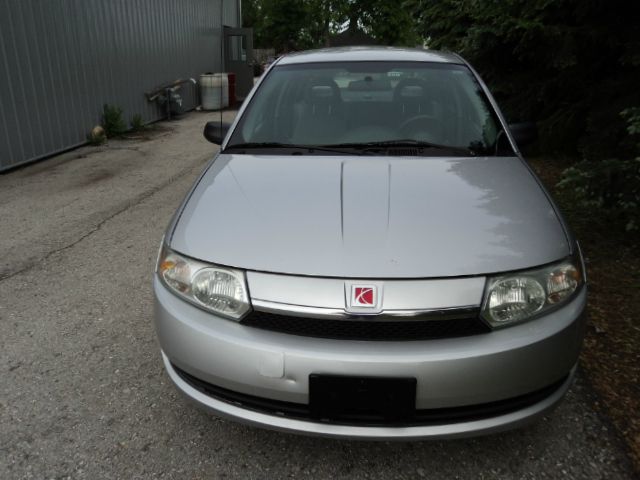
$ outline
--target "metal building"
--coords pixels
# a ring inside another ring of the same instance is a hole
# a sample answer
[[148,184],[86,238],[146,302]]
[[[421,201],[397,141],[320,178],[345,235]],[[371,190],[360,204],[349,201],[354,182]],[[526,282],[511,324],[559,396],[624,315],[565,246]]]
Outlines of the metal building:
[[[84,143],[92,127],[100,123],[104,103],[123,108],[125,122],[138,113],[147,122],[163,118],[164,112],[157,104],[148,102],[144,93],[180,78],[198,78],[200,73],[224,71],[221,49],[223,38],[237,40],[241,21],[240,0],[0,0],[0,170],[39,159]],[[195,85],[185,84],[181,91],[186,109],[194,108],[198,99]],[[243,54],[241,60],[248,62],[250,58]]]

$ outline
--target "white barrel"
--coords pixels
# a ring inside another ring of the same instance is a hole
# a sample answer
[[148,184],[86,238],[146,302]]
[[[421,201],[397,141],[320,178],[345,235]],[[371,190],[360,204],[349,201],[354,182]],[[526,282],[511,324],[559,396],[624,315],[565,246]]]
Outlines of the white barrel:
[[226,73],[216,73],[214,74],[202,74],[200,77],[201,99],[202,107],[205,110],[219,110],[228,106],[229,106],[228,77]]

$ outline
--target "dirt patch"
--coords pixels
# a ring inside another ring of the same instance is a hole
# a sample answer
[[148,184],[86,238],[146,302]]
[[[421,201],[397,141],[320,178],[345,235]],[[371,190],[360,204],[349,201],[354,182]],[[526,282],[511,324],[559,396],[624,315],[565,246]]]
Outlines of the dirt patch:
[[146,141],[154,140],[156,138],[170,134],[174,130],[169,126],[162,124],[156,123],[154,124],[148,125],[143,129],[139,131],[133,132],[128,132],[118,137],[123,140]]
[[113,178],[115,174],[110,171],[105,170],[101,171],[94,172],[87,176],[82,179],[76,186],[79,187],[86,187]]
[[640,291],[640,254],[637,247],[640,243],[640,234],[625,232],[620,226],[612,224],[606,214],[585,209],[576,203],[570,192],[559,191],[555,186],[560,178],[563,164],[547,159],[538,158],[529,160],[531,165],[554,196],[578,239],[586,259],[589,285],[589,322],[581,361],[588,377],[599,396],[598,408],[611,419],[628,444],[636,470],[640,471],[640,305],[638,298]]

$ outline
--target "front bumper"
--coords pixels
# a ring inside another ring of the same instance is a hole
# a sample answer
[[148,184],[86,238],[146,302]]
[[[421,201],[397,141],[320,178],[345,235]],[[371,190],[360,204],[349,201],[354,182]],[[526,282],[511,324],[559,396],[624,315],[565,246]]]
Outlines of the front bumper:
[[219,416],[245,424],[284,432],[345,439],[398,440],[443,439],[483,435],[519,427],[533,421],[552,409],[561,401],[571,384],[575,374],[575,366],[569,375],[547,396],[536,403],[515,411],[504,414],[476,420],[442,424],[399,427],[393,426],[371,426],[345,425],[307,421],[271,414],[264,413],[216,398],[196,388],[179,374],[164,353],[162,353],[163,362],[170,378],[179,391],[198,406]]
[[[200,405],[220,415],[250,424],[285,431],[346,438],[397,439],[469,436],[516,427],[541,415],[552,407],[563,397],[571,382],[582,342],[586,293],[584,288],[570,303],[540,319],[482,335],[449,339],[401,342],[370,342],[299,337],[251,328],[207,313],[181,300],[171,293],[155,279],[155,321],[167,372],[180,391]],[[233,392],[271,400],[304,405],[308,403],[308,380],[311,373],[364,376],[413,377],[417,379],[416,409],[432,409],[480,405],[518,397],[555,386],[545,397],[516,410],[474,420],[397,427],[330,424],[266,413],[223,400],[196,388],[177,372],[174,366],[199,380]]]

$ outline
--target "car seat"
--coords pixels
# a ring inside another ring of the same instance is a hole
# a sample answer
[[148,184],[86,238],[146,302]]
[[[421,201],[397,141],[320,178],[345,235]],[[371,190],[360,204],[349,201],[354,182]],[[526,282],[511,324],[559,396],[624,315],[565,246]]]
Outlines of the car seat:
[[340,143],[340,138],[346,127],[344,115],[344,109],[339,87],[332,78],[313,77],[309,82],[305,90],[303,104],[297,116],[297,123],[294,127],[292,138],[293,143],[303,145]]

